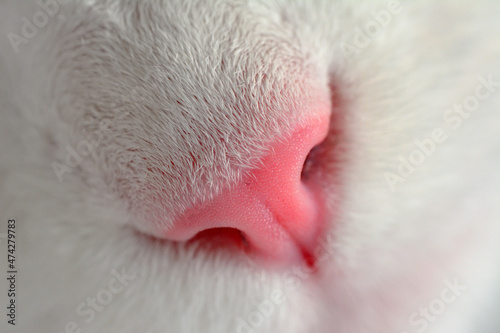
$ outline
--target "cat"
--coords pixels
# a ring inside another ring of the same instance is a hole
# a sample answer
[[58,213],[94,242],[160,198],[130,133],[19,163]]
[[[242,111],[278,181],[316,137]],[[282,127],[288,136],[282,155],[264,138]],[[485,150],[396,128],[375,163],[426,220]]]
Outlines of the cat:
[[136,332],[277,333],[499,332],[500,288],[500,139],[500,45],[498,41],[500,5],[493,1],[448,1],[216,0],[200,1],[79,0],[1,1],[0,6],[0,204],[2,260],[2,332],[73,333]]

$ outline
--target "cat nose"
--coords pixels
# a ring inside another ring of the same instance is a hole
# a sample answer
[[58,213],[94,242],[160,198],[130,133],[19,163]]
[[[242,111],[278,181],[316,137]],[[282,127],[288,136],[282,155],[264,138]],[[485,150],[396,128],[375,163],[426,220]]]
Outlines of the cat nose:
[[271,152],[263,159],[260,167],[252,171],[235,187],[226,190],[209,202],[202,203],[186,211],[179,219],[173,228],[167,231],[166,239],[186,241],[201,233],[221,234],[229,228],[239,231],[244,240],[248,252],[265,259],[287,263],[296,262],[311,255],[323,224],[322,201],[323,197],[317,187],[302,180],[302,173],[305,162],[312,148],[324,140],[328,132],[329,118],[327,114],[320,116],[315,115],[311,120],[305,121],[287,136],[282,138],[272,146]]

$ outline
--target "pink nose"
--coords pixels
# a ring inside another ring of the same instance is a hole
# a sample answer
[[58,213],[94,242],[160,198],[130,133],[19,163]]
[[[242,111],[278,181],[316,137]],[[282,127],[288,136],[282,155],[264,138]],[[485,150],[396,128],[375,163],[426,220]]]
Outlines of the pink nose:
[[328,113],[323,113],[320,117],[316,116],[296,129],[293,133],[274,145],[271,153],[263,159],[262,167],[251,171],[249,176],[234,188],[227,190],[211,201],[195,207],[184,213],[174,227],[167,232],[166,238],[181,241],[189,240],[199,233],[208,229],[231,228],[239,230],[247,242],[251,250],[266,258],[288,263],[301,260],[304,255],[312,252],[322,225],[322,197],[314,186],[301,180],[301,175],[304,163],[311,149],[326,137],[329,124]]

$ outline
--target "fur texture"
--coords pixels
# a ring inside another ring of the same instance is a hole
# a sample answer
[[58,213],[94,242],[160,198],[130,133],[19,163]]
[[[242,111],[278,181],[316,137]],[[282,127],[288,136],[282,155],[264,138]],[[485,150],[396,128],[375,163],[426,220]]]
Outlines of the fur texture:
[[[2,322],[9,332],[135,332],[287,332],[291,333],[404,332],[498,332],[500,254],[500,139],[500,46],[498,42],[500,5],[492,1],[430,1],[408,2],[374,1],[197,1],[105,1],[79,0],[60,5],[31,36],[23,36],[24,18],[33,23],[38,12],[48,12],[38,3],[2,0],[0,4],[0,219],[17,219],[18,294],[18,321],[15,327]],[[332,216],[321,261],[316,268],[297,266],[282,270],[260,267],[239,251],[207,251],[202,244],[178,244],[146,236],[171,225],[183,210],[232,186],[269,151],[269,143],[286,134],[309,113],[316,102],[325,100],[332,104],[332,130],[315,171],[323,177]],[[445,288],[457,281],[467,289],[434,318],[416,323],[420,309],[440,298]],[[89,297],[103,300],[110,282],[128,276],[109,303],[90,310]],[[455,104],[467,105],[479,91],[481,98],[472,112],[456,112]],[[419,143],[433,141],[436,149],[419,148]],[[369,38],[369,27],[378,25],[380,32]],[[421,157],[413,172],[406,163]]]

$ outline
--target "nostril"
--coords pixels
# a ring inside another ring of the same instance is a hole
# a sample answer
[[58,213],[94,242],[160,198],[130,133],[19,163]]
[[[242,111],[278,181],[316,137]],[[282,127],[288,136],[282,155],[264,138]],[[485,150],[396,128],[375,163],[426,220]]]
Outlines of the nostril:
[[306,158],[304,161],[301,173],[301,180],[303,181],[307,181],[313,171],[317,166],[318,153],[320,149],[320,144],[318,144],[311,149]]
[[227,227],[220,227],[216,228],[212,228],[204,230],[195,235],[189,242],[197,243],[212,249],[231,248],[237,247],[241,249],[246,250],[249,246],[247,239],[243,232],[235,228]]

